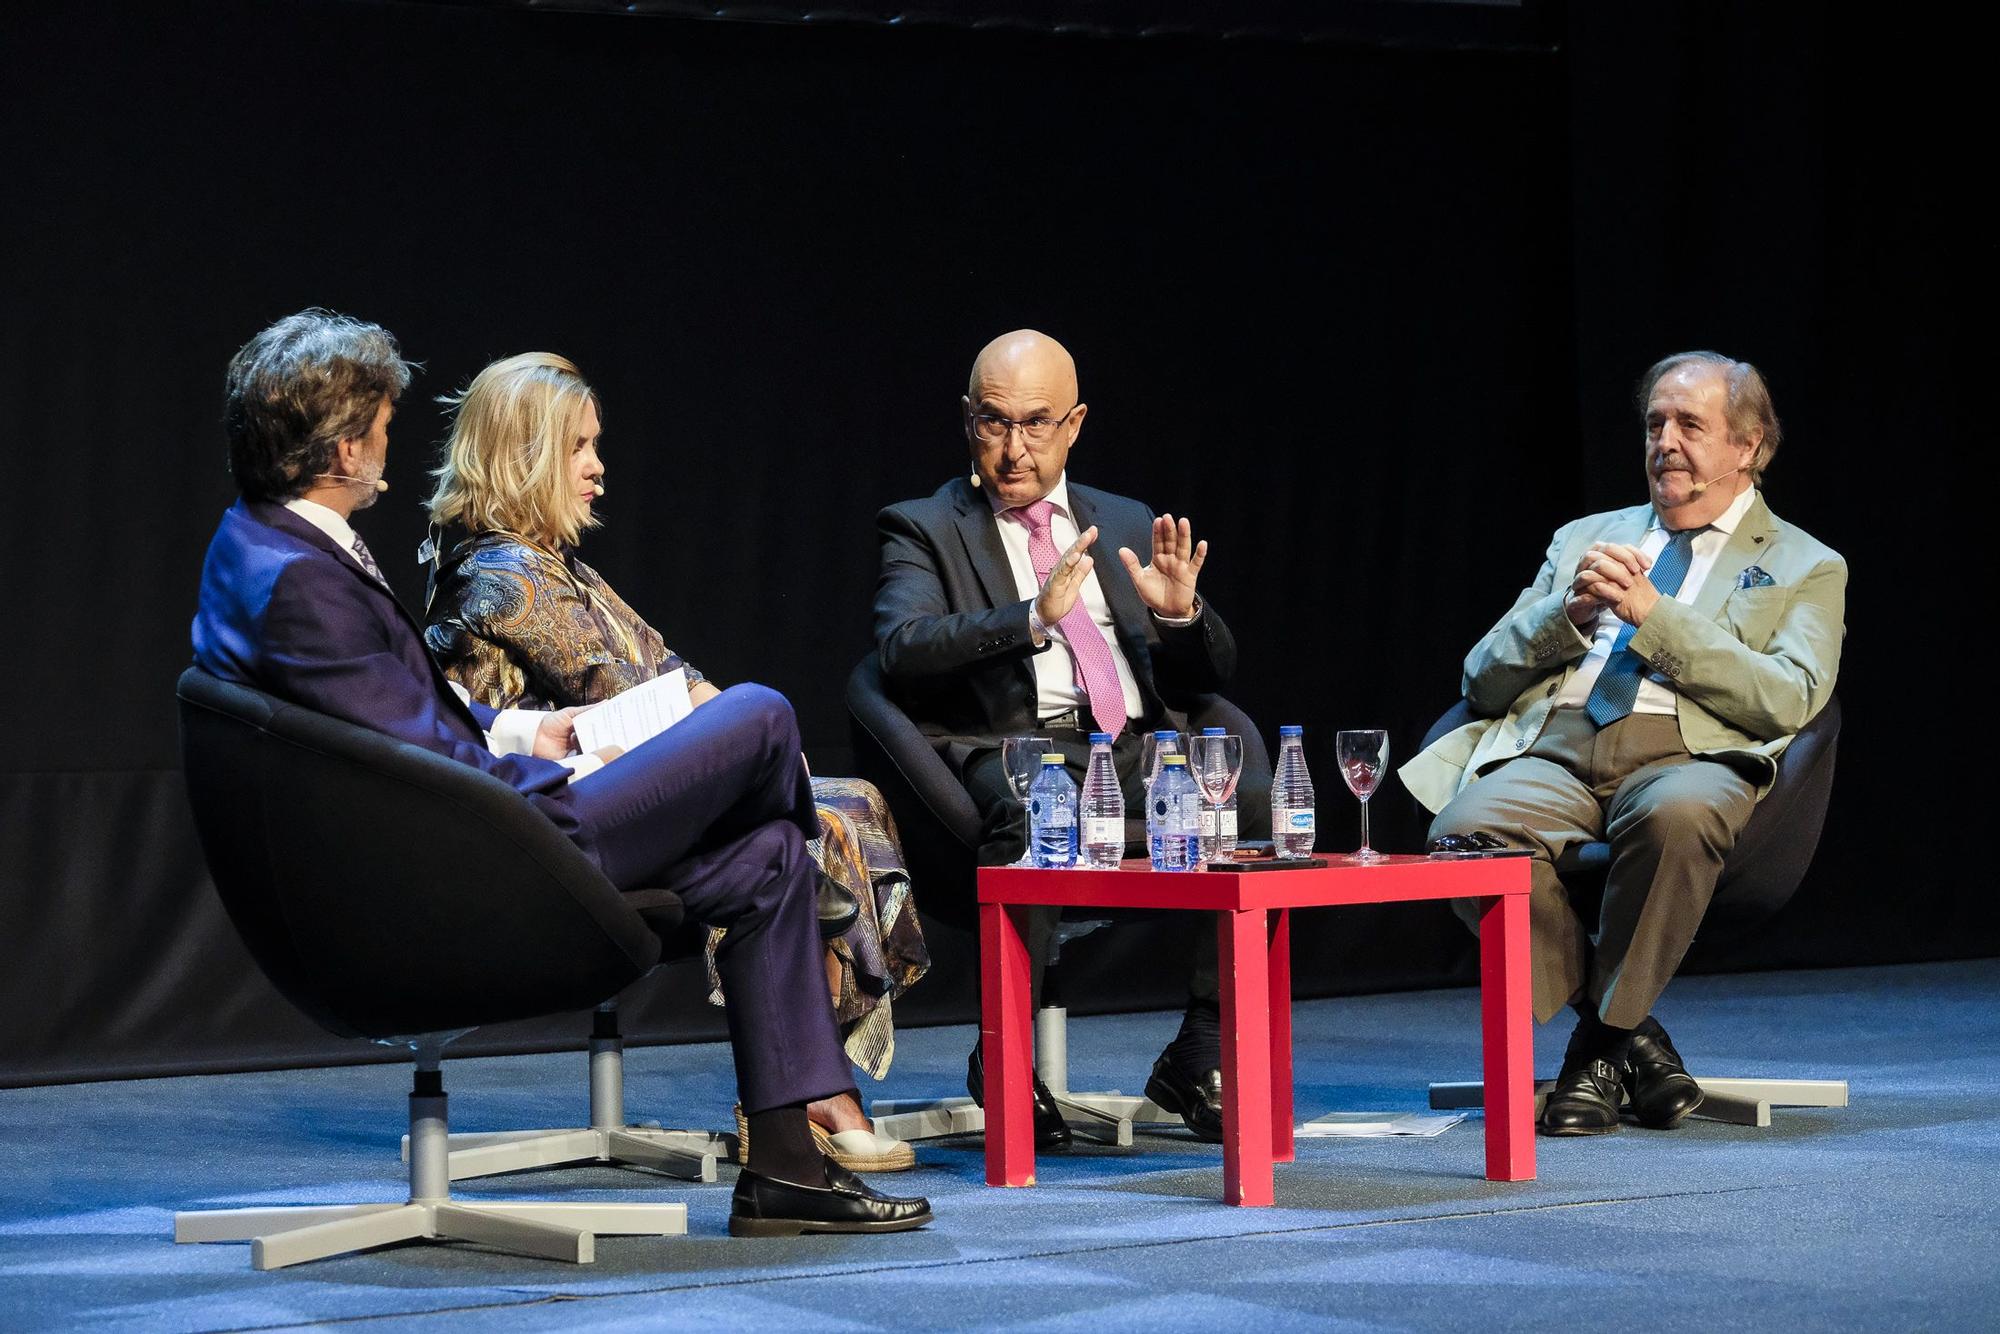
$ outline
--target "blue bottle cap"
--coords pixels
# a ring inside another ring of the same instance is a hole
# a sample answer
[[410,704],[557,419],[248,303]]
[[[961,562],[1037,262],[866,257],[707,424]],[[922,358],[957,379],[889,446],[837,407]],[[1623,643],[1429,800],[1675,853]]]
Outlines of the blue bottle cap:
[[1089,740],[1092,745],[1103,744],[1110,744],[1114,741],[1111,734],[1104,732],[1094,732],[1089,735]]
[[1156,740],[1164,740],[1176,738],[1178,733],[1171,729],[1163,729],[1155,732],[1154,736]]
[[1281,725],[1279,731],[1280,737],[1293,736],[1302,736],[1302,727],[1299,725]]
[[1218,727],[1210,727],[1208,728],[1203,728],[1201,735],[1206,736],[1227,736],[1226,729]]

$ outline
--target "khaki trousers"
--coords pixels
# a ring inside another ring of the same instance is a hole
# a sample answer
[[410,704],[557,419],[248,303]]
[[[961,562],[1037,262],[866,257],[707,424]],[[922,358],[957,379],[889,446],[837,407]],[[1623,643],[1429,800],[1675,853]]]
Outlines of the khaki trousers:
[[[1674,717],[1637,713],[1599,730],[1581,709],[1560,708],[1528,752],[1476,779],[1436,817],[1430,835],[1488,833],[1533,852],[1531,914],[1535,1016],[1544,1023],[1568,1004],[1589,1002],[1606,1025],[1630,1029],[1645,1019],[1679,966],[1713,897],[1719,870],[1755,806],[1755,785],[1730,765],[1689,755]],[[1609,841],[1611,861],[1594,930],[1579,915],[1553,866],[1568,849],[1595,841]],[[1478,901],[1453,904],[1458,915],[1476,930]]]

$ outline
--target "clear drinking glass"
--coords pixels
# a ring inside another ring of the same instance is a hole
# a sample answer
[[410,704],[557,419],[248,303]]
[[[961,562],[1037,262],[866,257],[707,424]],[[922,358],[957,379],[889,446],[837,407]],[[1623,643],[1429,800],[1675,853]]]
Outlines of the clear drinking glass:
[[1382,729],[1340,730],[1336,740],[1337,762],[1345,783],[1361,804],[1361,845],[1350,859],[1365,862],[1384,860],[1386,855],[1372,849],[1369,842],[1368,802],[1386,768],[1389,750],[1387,731]]
[[[1234,735],[1212,736],[1190,735],[1187,739],[1190,768],[1204,799],[1214,814],[1215,827],[1219,830],[1222,805],[1233,795],[1240,779],[1243,761],[1242,738]],[[1204,863],[1214,860],[1211,849],[1204,856]]]
[[[1051,751],[1053,744],[1051,738],[1035,736],[1006,737],[1002,743],[1002,757],[1008,782],[1017,800],[1025,806],[1029,787],[1040,770],[1043,754]],[[1033,865],[1032,832],[1019,859],[1010,865],[1020,867]]]

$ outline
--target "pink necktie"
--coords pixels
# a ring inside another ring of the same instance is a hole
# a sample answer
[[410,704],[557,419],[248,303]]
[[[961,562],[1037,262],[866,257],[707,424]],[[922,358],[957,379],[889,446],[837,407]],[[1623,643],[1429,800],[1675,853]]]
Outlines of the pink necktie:
[[[1099,730],[1116,737],[1126,725],[1124,697],[1109,644],[1088,611],[1080,594],[1067,614],[1057,624],[1068,647]],[[1051,535],[1052,502],[1043,499],[1007,512],[1029,529],[1029,553],[1037,581],[1045,583],[1059,556]]]

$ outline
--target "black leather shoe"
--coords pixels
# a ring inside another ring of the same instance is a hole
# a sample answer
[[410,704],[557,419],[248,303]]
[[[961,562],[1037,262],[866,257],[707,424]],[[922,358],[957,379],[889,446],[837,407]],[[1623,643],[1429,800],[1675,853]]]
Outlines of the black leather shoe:
[[809,1233],[873,1233],[912,1230],[933,1221],[928,1199],[920,1197],[900,1198],[883,1195],[829,1159],[825,1164],[828,1186],[814,1187],[781,1181],[743,1169],[734,1189],[729,1227],[732,1237],[786,1237]]
[[1602,1059],[1572,1059],[1567,1056],[1556,1085],[1548,1094],[1538,1127],[1543,1134],[1554,1136],[1579,1136],[1609,1133],[1618,1129],[1623,1091],[1623,1072],[1620,1067]]
[[822,940],[830,940],[845,933],[858,919],[861,909],[854,895],[845,887],[821,871],[816,871],[817,883],[817,908],[819,929]]
[[1223,1141],[1222,1074],[1219,1068],[1209,1068],[1196,1075],[1183,1070],[1174,1062],[1170,1052],[1165,1052],[1156,1060],[1145,1088],[1145,1096],[1165,1110],[1179,1114],[1190,1131],[1199,1138],[1211,1142]]
[[1672,1129],[1680,1124],[1701,1105],[1704,1096],[1697,1082],[1688,1074],[1667,1032],[1650,1016],[1636,1028],[1628,1048],[1627,1075],[1632,1108],[1641,1125],[1655,1129]]
[[[1050,1091],[1037,1076],[1033,1081],[1034,1142],[1037,1150],[1066,1150],[1072,1146],[1072,1135]],[[983,1042],[976,1042],[968,1058],[967,1089],[976,1105],[984,1106]]]

